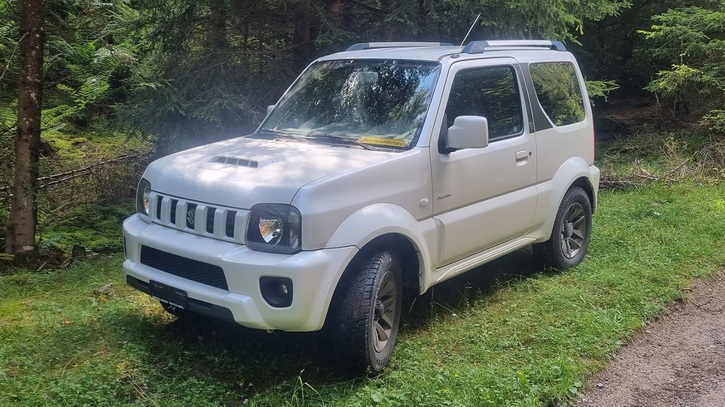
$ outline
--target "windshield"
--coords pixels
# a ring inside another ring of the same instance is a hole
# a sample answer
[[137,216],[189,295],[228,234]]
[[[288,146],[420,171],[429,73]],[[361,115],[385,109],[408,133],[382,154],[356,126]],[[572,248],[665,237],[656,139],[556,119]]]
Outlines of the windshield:
[[407,148],[417,137],[420,126],[423,122],[440,68],[436,62],[392,60],[337,60],[319,62],[310,67],[282,99],[261,126],[260,131],[327,141],[338,139],[346,142],[397,148]]

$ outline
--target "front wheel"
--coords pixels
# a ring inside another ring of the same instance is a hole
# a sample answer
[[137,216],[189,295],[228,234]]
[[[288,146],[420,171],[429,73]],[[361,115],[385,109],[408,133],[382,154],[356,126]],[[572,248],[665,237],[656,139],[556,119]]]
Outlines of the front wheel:
[[589,197],[582,188],[575,187],[566,192],[558,210],[551,235],[548,241],[534,245],[534,252],[540,256],[545,266],[565,270],[572,268],[581,263],[586,253],[590,241],[592,222],[591,204]]
[[402,305],[402,272],[395,255],[388,251],[380,251],[368,257],[346,275],[341,283],[340,291],[335,304],[336,312],[331,332],[333,345],[333,351],[338,362],[349,371],[356,374],[367,372],[375,375],[381,372],[390,360],[398,331]]

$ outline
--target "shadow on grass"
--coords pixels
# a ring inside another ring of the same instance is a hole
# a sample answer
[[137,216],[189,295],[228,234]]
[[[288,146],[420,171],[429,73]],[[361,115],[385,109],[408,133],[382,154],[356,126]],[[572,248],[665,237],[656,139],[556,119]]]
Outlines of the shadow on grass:
[[[144,360],[144,365],[165,381],[178,384],[193,382],[198,386],[215,386],[223,389],[238,402],[277,387],[281,391],[291,390],[302,379],[316,385],[333,383],[348,379],[332,362],[329,341],[324,331],[307,333],[269,332],[246,328],[233,323],[198,316],[168,317],[173,319],[149,318],[128,313],[119,323],[125,327],[125,341],[132,342]],[[129,335],[129,330],[139,331]]]
[[517,251],[434,286],[421,296],[416,298],[409,304],[408,313],[403,315],[406,330],[416,330],[426,328],[432,318],[440,312],[447,313],[455,312],[459,313],[480,299],[484,298],[501,286],[523,279],[532,277],[545,271],[541,265],[532,254],[531,247]]
[[[147,319],[129,314],[120,323],[126,326],[126,331],[145,325],[142,329],[150,331],[135,337],[146,350],[147,364],[159,370],[161,375],[175,382],[187,380],[191,374],[197,379],[225,387],[238,397],[244,398],[275,389],[280,392],[294,392],[297,385],[303,381],[314,388],[348,382],[354,379],[334,364],[329,336],[326,330],[308,333],[268,332],[246,328],[232,323],[199,317],[183,317],[164,324],[159,324],[163,319]],[[437,312],[461,312],[471,304],[493,292],[498,286],[542,272],[542,268],[536,265],[529,250],[521,250],[438,285],[422,296],[417,298],[405,309],[403,331],[425,329]]]

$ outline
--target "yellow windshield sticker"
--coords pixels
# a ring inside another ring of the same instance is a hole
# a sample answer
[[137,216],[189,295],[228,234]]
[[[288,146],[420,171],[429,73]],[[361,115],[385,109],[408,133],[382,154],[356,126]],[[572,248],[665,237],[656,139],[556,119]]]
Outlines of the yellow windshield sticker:
[[358,141],[362,143],[382,145],[390,146],[395,147],[405,147],[408,143],[407,141],[399,139],[384,138],[372,137],[361,137]]

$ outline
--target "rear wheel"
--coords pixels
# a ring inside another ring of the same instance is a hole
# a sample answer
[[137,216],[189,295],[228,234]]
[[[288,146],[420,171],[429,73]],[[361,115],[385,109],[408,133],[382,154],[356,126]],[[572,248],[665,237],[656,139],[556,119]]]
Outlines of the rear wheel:
[[342,366],[353,373],[358,374],[368,372],[374,375],[380,373],[390,360],[398,332],[402,303],[402,272],[395,255],[388,251],[382,251],[369,256],[345,277],[335,304],[336,312],[331,332],[335,357]]
[[540,256],[545,266],[565,270],[576,266],[582,261],[585,255],[590,241],[592,221],[591,205],[589,197],[581,187],[574,187],[569,190],[563,198],[557,213],[550,239],[545,242],[534,245],[534,252]]

